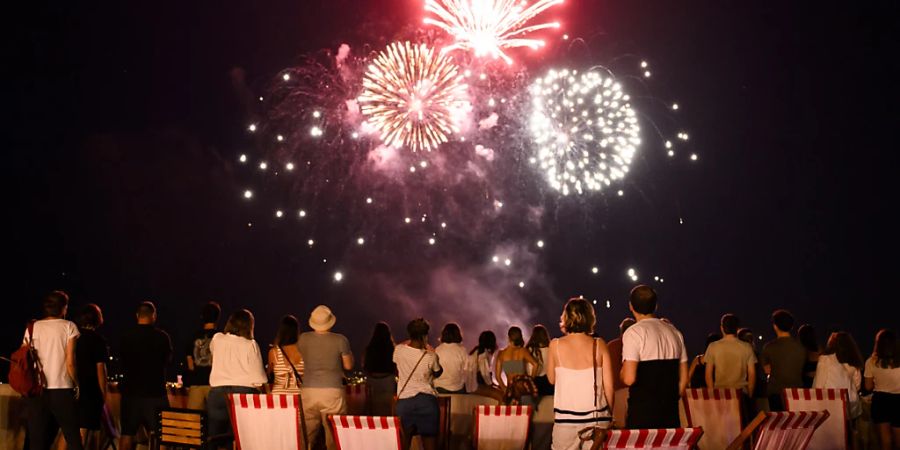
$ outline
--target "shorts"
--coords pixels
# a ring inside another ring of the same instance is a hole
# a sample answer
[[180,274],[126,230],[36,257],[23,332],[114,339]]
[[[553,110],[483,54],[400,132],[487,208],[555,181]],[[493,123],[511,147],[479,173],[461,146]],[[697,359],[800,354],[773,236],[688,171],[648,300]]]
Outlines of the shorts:
[[881,423],[889,423],[894,428],[900,428],[900,394],[896,394],[876,391],[873,395],[871,409],[871,415],[872,423],[878,424]]
[[136,435],[140,425],[144,426],[149,434],[155,431],[157,424],[157,417],[160,410],[170,407],[166,397],[135,397],[123,395],[121,405],[121,434],[124,436],[132,436]]
[[437,398],[432,395],[421,393],[411,398],[397,400],[396,409],[397,414],[400,418],[404,432],[409,436],[417,434],[426,437],[433,437],[439,435],[439,417],[440,413]]
[[100,392],[92,393],[87,393],[82,392],[77,401],[78,422],[79,428],[90,430],[101,430],[101,417],[103,413],[104,402]]

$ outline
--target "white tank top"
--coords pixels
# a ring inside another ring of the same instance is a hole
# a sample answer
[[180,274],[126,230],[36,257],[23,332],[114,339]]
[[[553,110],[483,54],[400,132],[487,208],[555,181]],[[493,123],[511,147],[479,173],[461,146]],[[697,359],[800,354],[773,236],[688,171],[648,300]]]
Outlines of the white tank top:
[[[595,374],[592,367],[581,369],[573,369],[562,367],[561,363],[555,367],[554,420],[557,424],[596,425],[610,424],[611,416],[604,393],[601,362],[599,359]],[[594,397],[594,382],[596,376],[596,407]]]

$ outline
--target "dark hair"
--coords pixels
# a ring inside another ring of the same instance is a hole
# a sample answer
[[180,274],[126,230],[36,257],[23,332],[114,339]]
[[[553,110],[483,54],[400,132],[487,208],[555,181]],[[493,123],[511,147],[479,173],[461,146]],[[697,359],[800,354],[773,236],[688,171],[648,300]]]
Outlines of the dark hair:
[[478,340],[478,345],[474,347],[470,354],[480,354],[486,351],[492,353],[496,351],[497,347],[495,334],[491,330],[487,330],[480,333]]
[[718,341],[722,339],[722,335],[719,333],[709,333],[706,338],[705,342],[707,347],[712,343]]
[[813,326],[809,324],[804,324],[799,327],[797,331],[797,337],[801,344],[805,347],[808,352],[820,352],[821,348],[818,343],[816,332]]
[[900,367],[900,349],[898,349],[898,343],[896,334],[891,329],[881,329],[876,336],[873,357],[875,360],[875,365],[882,368],[895,368]]
[[59,317],[63,315],[63,313],[67,306],[69,301],[69,297],[67,293],[61,290],[57,290],[51,292],[45,296],[42,302],[42,310],[45,317]]
[[549,346],[550,339],[549,338],[549,334],[546,328],[542,324],[537,324],[533,326],[530,337],[526,345],[526,347],[530,353],[534,356],[537,361],[542,364],[541,349]]
[[156,307],[151,301],[145,301],[140,303],[136,311],[137,316],[140,318],[151,318],[156,312]]
[[277,346],[292,345],[297,343],[299,332],[299,323],[297,318],[292,315],[286,315],[281,320],[273,343]]
[[418,340],[426,338],[429,332],[430,328],[428,321],[423,318],[416,318],[408,323],[407,328],[407,332],[410,340]]
[[657,307],[657,294],[651,287],[644,285],[638,285],[631,290],[629,298],[630,303],[635,312],[645,315],[652,314],[654,313]]
[[854,339],[849,333],[843,331],[839,331],[831,334],[827,342],[823,354],[834,354],[840,363],[844,363],[862,370],[864,363],[861,353]]
[[[737,334],[738,338],[746,342],[753,344],[754,342],[754,334],[752,329],[748,327],[743,327],[738,330]],[[749,340],[744,338],[749,334]]]
[[522,332],[520,328],[515,326],[509,328],[507,335],[508,335],[509,344],[514,346],[520,347],[524,345],[524,340]]
[[379,322],[375,324],[372,335],[368,344],[365,349],[363,367],[366,371],[373,372],[392,371],[392,357],[395,345],[389,325],[384,322]]
[[80,329],[94,329],[99,327],[103,324],[102,312],[98,305],[91,303],[82,307],[79,311],[75,319],[76,323]]
[[250,311],[246,309],[240,309],[231,314],[223,330],[225,333],[240,336],[249,339],[253,339],[254,317]]
[[721,321],[720,322],[723,333],[729,335],[736,334],[740,325],[740,320],[735,314],[727,313],[721,317]]
[[774,311],[771,317],[772,324],[776,326],[780,331],[785,332],[789,332],[793,329],[794,323],[794,318],[792,314],[788,311],[784,309],[779,309]]
[[443,343],[461,343],[463,339],[462,334],[460,328],[458,324],[454,322],[450,322],[445,325],[442,330],[440,340]]
[[621,321],[619,325],[619,328],[620,336],[624,334],[626,330],[636,323],[635,319],[631,317],[627,317]]
[[562,319],[562,327],[565,333],[581,333],[592,334],[596,323],[596,319],[593,307],[589,301],[580,297],[576,297],[568,300],[564,307]]
[[220,316],[221,311],[221,307],[217,302],[213,301],[209,301],[202,307],[201,312],[201,318],[204,324],[209,323],[217,323]]

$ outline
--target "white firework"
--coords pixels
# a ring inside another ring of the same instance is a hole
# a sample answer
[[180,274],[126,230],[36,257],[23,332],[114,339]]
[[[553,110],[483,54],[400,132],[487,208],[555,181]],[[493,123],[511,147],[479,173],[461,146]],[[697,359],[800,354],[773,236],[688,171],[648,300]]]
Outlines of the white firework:
[[530,128],[537,154],[529,160],[544,172],[549,184],[564,195],[574,192],[581,194],[587,191],[599,191],[624,177],[641,142],[639,125],[635,112],[621,86],[610,74],[592,70],[581,72],[566,69],[549,71],[547,75],[536,80],[531,86],[532,106]]

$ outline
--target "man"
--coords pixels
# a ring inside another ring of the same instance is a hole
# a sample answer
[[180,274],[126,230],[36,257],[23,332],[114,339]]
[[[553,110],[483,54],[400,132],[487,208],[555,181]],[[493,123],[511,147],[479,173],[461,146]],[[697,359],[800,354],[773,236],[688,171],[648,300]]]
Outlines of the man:
[[607,347],[609,351],[612,364],[613,372],[615,375],[615,383],[614,388],[616,391],[627,388],[618,375],[621,371],[622,363],[622,354],[623,346],[622,337],[628,328],[629,328],[637,322],[632,318],[627,316],[619,325],[619,330],[620,332],[618,337],[608,342]]
[[193,337],[186,347],[186,364],[187,370],[184,382],[188,389],[188,398],[187,409],[206,410],[206,400],[210,390],[209,381],[212,364],[212,356],[209,346],[213,336],[217,333],[217,323],[222,309],[217,302],[211,301],[203,306],[201,310],[202,327]]
[[767,343],[764,347],[761,356],[764,371],[768,376],[767,390],[766,392],[769,399],[769,407],[771,411],[783,411],[782,390],[788,388],[803,388],[803,366],[806,360],[806,348],[790,334],[794,324],[794,318],[790,312],[781,308],[772,313],[771,320],[776,339]]
[[757,361],[752,346],[738,338],[737,334],[740,323],[739,319],[733,314],[724,314],[719,322],[723,338],[710,344],[704,354],[704,358],[706,365],[705,374],[706,386],[720,388],[734,388],[743,390],[748,396],[754,392],[756,377],[755,365]]
[[79,427],[76,398],[77,394],[77,378],[75,354],[76,342],[79,332],[75,324],[65,319],[69,297],[64,291],[53,291],[45,297],[42,304],[44,318],[34,322],[33,333],[25,332],[23,345],[30,343],[36,351],[44,377],[44,390],[40,396],[26,399],[28,437],[31,450],[48,450],[61,427],[68,449],[79,450],[83,449]]
[[307,443],[313,443],[319,432],[326,426],[325,437],[328,450],[332,450],[336,448],[332,434],[327,429],[327,414],[345,414],[347,410],[345,391],[342,383],[344,372],[353,369],[353,359],[348,340],[344,335],[329,332],[337,321],[330,308],[320,304],[312,311],[308,323],[314,331],[304,333],[299,337],[297,345],[304,362],[304,375],[301,393],[307,430]]
[[151,302],[145,301],[138,306],[136,314],[137,325],[124,333],[121,342],[121,363],[123,378],[120,387],[121,397],[121,436],[120,449],[127,450],[134,448],[134,437],[142,424],[149,433],[155,428],[157,410],[169,407],[166,389],[166,373],[165,369],[171,358],[172,352],[171,340],[167,333],[155,327],[157,316],[155,305]]
[[680,424],[678,406],[679,399],[688,382],[688,359],[682,334],[672,325],[655,317],[657,306],[657,295],[653,289],[645,285],[640,285],[631,290],[629,306],[636,321],[623,335],[623,363],[621,374],[623,383],[629,387],[628,409],[625,427],[634,429],[653,428],[678,428]]

